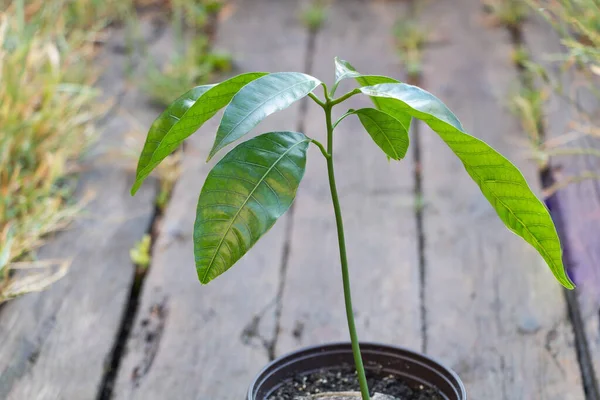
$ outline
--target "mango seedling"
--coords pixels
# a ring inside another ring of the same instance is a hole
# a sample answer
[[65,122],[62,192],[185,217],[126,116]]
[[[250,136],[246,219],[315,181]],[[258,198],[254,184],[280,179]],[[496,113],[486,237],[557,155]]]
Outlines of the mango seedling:
[[[534,247],[545,260],[559,282],[569,289],[574,287],[563,266],[561,245],[554,224],[545,206],[534,194],[521,173],[512,163],[486,143],[466,133],[458,119],[437,97],[418,87],[399,82],[389,77],[360,74],[346,61],[335,59],[335,81],[330,90],[317,78],[298,72],[267,73],[263,72],[246,73],[216,84],[195,87],[173,102],[158,118],[151,127],[139,160],[136,179],[132,189],[133,195],[153,169],[186,139],[221,109],[225,108],[209,158],[213,157],[226,146],[242,138],[268,116],[308,96],[325,112],[326,144],[301,132],[283,131],[268,132],[239,144],[228,152],[209,172],[199,196],[194,229],[194,252],[199,281],[205,285],[228,270],[267,232],[292,204],[305,171],[308,146],[317,146],[326,162],[333,209],[336,221],[347,319],[354,359],[363,400],[370,399],[353,314],[343,223],[334,170],[334,130],[343,119],[354,116],[358,117],[366,131],[387,157],[393,160],[402,160],[409,146],[409,128],[413,118],[425,122],[452,150],[507,227]],[[355,95],[367,95],[375,107],[348,111],[336,121],[332,121],[332,109]],[[356,79],[358,87],[336,98],[335,94],[341,80]],[[323,99],[314,93],[320,86],[323,91]]]

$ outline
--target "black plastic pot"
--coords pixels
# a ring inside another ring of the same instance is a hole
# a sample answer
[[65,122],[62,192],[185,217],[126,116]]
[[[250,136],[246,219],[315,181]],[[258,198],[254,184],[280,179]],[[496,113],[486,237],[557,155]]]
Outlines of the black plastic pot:
[[[420,384],[431,387],[435,387],[442,393],[446,400],[466,400],[467,396],[463,383],[453,371],[434,360],[426,356],[403,348],[373,343],[361,343],[361,351],[365,365],[379,365],[383,367],[383,372],[400,377],[409,383]],[[278,388],[285,380],[297,375],[317,371],[323,368],[334,367],[354,363],[350,343],[335,343],[306,348],[286,355],[274,360],[261,371],[252,383],[248,391],[247,400],[264,400]]]

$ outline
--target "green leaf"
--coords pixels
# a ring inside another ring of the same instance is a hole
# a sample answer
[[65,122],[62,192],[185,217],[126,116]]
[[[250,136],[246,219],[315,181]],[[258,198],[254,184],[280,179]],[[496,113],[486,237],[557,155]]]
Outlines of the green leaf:
[[155,120],[150,129],[143,149],[139,159],[136,174],[136,180],[130,193],[135,194],[145,179],[160,162],[170,154],[188,137],[201,127],[205,122],[211,118],[222,108],[229,103],[234,95],[243,87],[250,82],[267,74],[262,72],[256,72],[239,75],[215,85],[207,85],[195,87],[176,100]]
[[[347,78],[354,78],[361,87],[368,86],[372,86],[385,83],[401,83],[398,81],[389,77],[377,75],[364,75],[358,72],[349,62],[340,59],[336,56],[335,61],[336,81],[334,87],[335,89],[340,81]],[[397,109],[394,105],[394,100],[390,100],[386,98],[374,97],[370,97],[377,109],[391,115],[399,120],[409,131],[412,117],[408,114],[398,113]]]
[[271,132],[256,137],[237,146],[215,165],[208,175],[199,197],[194,232],[194,247],[197,270],[200,281],[205,284],[226,271],[245,254],[290,206],[294,199],[300,182],[304,174],[306,161],[306,151],[310,141],[304,134],[293,132]]
[[376,143],[384,152],[388,157],[395,160],[399,160],[405,157],[407,151],[409,146],[409,138],[407,128],[398,120],[386,113],[372,108],[364,108],[352,112],[358,116],[363,126]]
[[314,90],[322,82],[317,79],[304,73],[291,72],[269,74],[247,85],[235,95],[225,111],[217,133],[215,142],[208,158],[209,160],[222,148],[243,136],[251,130],[268,115],[286,108],[296,101],[304,97]]
[[334,62],[335,60],[335,84],[337,85],[341,80],[349,78],[357,78],[362,76],[350,63],[335,56]]
[[395,109],[402,114],[407,113],[427,123],[442,139],[459,158],[470,176],[478,185],[501,219],[508,228],[533,246],[542,256],[559,282],[569,289],[575,288],[564,268],[562,260],[562,251],[558,235],[550,215],[543,203],[532,192],[521,172],[508,160],[484,142],[466,133],[457,118],[441,101],[431,94],[415,86],[404,84],[381,84],[360,89],[366,95],[390,99],[395,102]]

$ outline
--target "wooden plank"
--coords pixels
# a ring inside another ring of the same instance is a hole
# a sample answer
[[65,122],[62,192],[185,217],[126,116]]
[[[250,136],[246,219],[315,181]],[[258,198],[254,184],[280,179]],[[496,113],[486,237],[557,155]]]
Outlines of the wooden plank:
[[[201,130],[188,141],[183,159],[183,173],[175,187],[154,251],[151,268],[144,284],[138,312],[121,366],[114,393],[116,399],[189,399],[194,398],[228,400],[240,400],[254,375],[268,362],[268,351],[273,335],[277,295],[280,282],[279,273],[285,238],[286,218],[278,222],[233,269],[207,286],[200,285],[194,268],[192,230],[198,194],[210,167],[204,161],[213,141],[218,119]],[[231,52],[240,71],[265,70],[295,70],[304,64],[307,35],[297,20],[296,3],[273,0],[247,0],[234,3],[235,13],[218,28],[217,45]],[[260,132],[279,129],[294,129],[298,122],[298,105],[270,117],[258,127]]]
[[[39,253],[40,259],[73,259],[68,275],[45,291],[26,295],[4,305],[0,310],[0,335],[2,342],[0,349],[0,399],[91,399],[96,398],[118,334],[134,276],[134,268],[129,257],[129,251],[148,229],[154,214],[154,199],[157,193],[157,184],[151,180],[135,199],[128,194],[133,177],[117,165],[112,165],[102,158],[102,150],[118,149],[126,133],[132,129],[130,122],[116,113],[111,113],[100,127],[101,137],[93,153],[97,155],[86,160],[80,180],[77,197],[81,198],[90,192],[94,198],[69,229],[52,237]],[[128,60],[126,55],[114,53],[108,45],[99,60],[110,60],[98,86],[110,94],[125,93],[124,66]]]
[[[427,321],[427,352],[447,362],[464,380],[471,399],[584,399],[570,324],[561,288],[535,251],[504,228],[491,207],[465,172],[463,166],[434,133],[421,124],[422,140],[423,189],[426,206],[424,211],[425,257],[425,302]],[[518,147],[524,137],[516,120],[505,108],[510,89],[519,82],[512,62],[510,38],[504,29],[486,27],[482,20],[480,0],[457,0],[428,3],[423,9],[422,24],[436,29],[436,36],[447,39],[443,46],[430,47],[425,53],[424,86],[443,100],[461,119],[466,129],[489,143],[519,165],[534,188],[539,179],[534,165],[526,160],[526,149]]]
[[[389,162],[362,127],[357,118],[351,117],[340,124],[335,135],[336,173],[344,218],[357,327],[361,340],[380,341],[420,349],[419,265],[415,213],[413,164],[411,155],[401,162]],[[278,353],[287,352],[295,347],[349,339],[345,317],[336,229],[329,189],[325,162],[318,150],[312,148],[305,177],[298,194],[294,216],[290,256],[284,291]],[[362,72],[400,77],[391,31],[394,21],[405,9],[405,4],[340,0],[332,4],[327,21],[317,38],[314,60],[314,76],[327,78],[333,76],[333,57],[337,55],[350,61]],[[310,103],[305,132],[325,142],[323,110]],[[373,107],[368,98],[355,96],[337,110],[341,113],[350,108]],[[356,84],[349,81],[338,90],[339,96]]]
[[[588,371],[592,380],[595,372],[596,386],[600,380],[600,272],[600,190],[600,182],[593,180],[586,181],[571,184],[558,191],[552,200],[557,207],[553,212],[559,214],[564,223],[562,233],[564,246],[566,247],[570,272],[578,286],[576,295],[582,320],[581,333],[587,336],[588,353],[596,371]],[[564,52],[557,34],[540,16],[528,19],[524,27],[524,39],[534,61],[545,67],[554,82],[560,83],[567,91],[566,95],[583,107],[580,111],[564,96],[551,92],[545,110],[547,140],[555,142],[567,137],[568,133],[579,131],[571,126],[572,122],[587,123],[586,118],[598,127],[600,106],[596,97],[588,90],[589,80],[576,71],[561,72],[559,63],[549,61],[551,57]],[[578,176],[590,171],[597,174],[600,169],[600,157],[584,156],[551,157],[551,167],[558,171],[558,183],[570,176]],[[564,148],[579,148],[600,150],[600,140],[587,135],[565,144]],[[597,387],[595,396],[599,396]]]

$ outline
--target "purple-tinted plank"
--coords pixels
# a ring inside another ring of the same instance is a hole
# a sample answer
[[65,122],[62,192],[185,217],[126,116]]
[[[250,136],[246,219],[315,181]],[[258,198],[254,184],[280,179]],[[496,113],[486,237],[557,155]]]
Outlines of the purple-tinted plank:
[[[561,234],[569,271],[578,287],[575,295],[581,320],[581,325],[574,321],[579,334],[584,335],[588,346],[587,352],[594,370],[585,365],[585,354],[581,362],[587,384],[594,386],[597,394],[600,369],[600,180],[589,179],[567,184],[571,178],[600,173],[600,157],[591,155],[566,155],[550,157],[550,165],[554,173],[555,187],[559,188],[550,200],[553,207],[552,212],[561,223]],[[561,39],[549,24],[539,16],[532,16],[524,26],[524,40],[532,55],[533,60],[544,67],[554,83],[562,86],[565,91],[564,95],[550,91],[548,101],[544,104],[545,130],[548,143],[565,143],[556,148],[576,152],[579,148],[589,152],[600,151],[600,137],[582,133],[586,132],[586,127],[597,127],[600,122],[600,103],[597,97],[590,92],[590,78],[573,69],[566,72],[561,70],[561,63],[550,61],[566,51],[561,45]]]
[[[466,173],[462,164],[436,135],[421,124],[424,199],[425,271],[425,296],[427,352],[447,362],[464,379],[470,399],[584,399],[572,333],[562,289],[535,250],[505,228],[492,208]],[[506,108],[511,88],[518,84],[518,75],[511,58],[512,44],[505,28],[485,27],[480,0],[433,1],[423,8],[422,23],[444,39],[443,45],[428,47],[425,52],[424,69],[424,86],[439,97],[458,115],[467,131],[491,144],[519,166],[532,186],[539,191],[537,166],[527,159],[526,149],[519,146],[525,139],[518,122]]]

